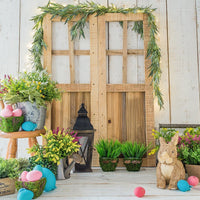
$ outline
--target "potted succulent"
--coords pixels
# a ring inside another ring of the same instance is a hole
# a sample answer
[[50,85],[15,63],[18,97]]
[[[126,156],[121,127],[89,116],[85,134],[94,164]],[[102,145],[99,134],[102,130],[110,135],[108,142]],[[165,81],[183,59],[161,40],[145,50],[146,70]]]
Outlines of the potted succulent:
[[43,167],[49,168],[56,176],[57,174],[57,166],[64,164],[62,159],[75,153],[79,151],[80,146],[78,142],[79,137],[77,137],[77,134],[68,130],[66,131],[63,129],[49,130],[45,127],[46,131],[46,134],[41,136],[46,140],[46,144],[42,146],[38,145],[38,144],[33,146],[33,147],[28,150],[28,153],[34,153],[34,156],[29,158],[31,165],[32,169],[35,165],[40,165]]
[[197,176],[200,180],[200,129],[199,127],[195,129],[194,128],[190,128],[185,130],[184,135],[180,136],[179,135],[179,140],[177,149],[178,153],[178,157],[185,165],[188,176]]
[[144,156],[151,147],[151,145],[145,146],[147,145],[135,142],[133,143],[129,141],[123,143],[121,149],[122,153],[124,157],[124,158],[123,162],[126,167],[127,170],[130,171],[139,171],[142,164],[142,160]]
[[11,159],[7,160],[7,159],[0,158],[0,196],[11,194],[15,193],[15,181],[19,176],[22,171],[26,169],[29,165],[29,163],[27,159]]
[[118,140],[112,141],[114,140],[107,140],[101,139],[96,143],[95,147],[99,155],[99,162],[101,167],[103,171],[107,172],[108,171],[115,171],[117,165],[119,160],[118,158],[121,153],[121,144]]
[[46,112],[46,107],[47,103],[52,101],[54,99],[60,99],[61,95],[59,91],[56,86],[56,82],[52,80],[49,74],[45,70],[41,71],[36,71],[20,73],[17,79],[11,76],[6,76],[0,83],[0,99],[9,104],[16,104],[18,108],[22,109],[24,117],[25,117],[25,121],[30,121],[37,124],[37,129],[41,129],[44,127]]

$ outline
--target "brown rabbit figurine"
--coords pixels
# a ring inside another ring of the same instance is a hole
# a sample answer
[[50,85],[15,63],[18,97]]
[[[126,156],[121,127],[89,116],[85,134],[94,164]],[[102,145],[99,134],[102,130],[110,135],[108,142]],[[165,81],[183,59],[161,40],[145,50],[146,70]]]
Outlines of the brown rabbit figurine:
[[179,136],[177,132],[168,144],[166,143],[164,138],[161,137],[160,140],[160,148],[158,152],[158,163],[156,171],[157,179],[157,187],[162,189],[166,188],[166,185],[170,185],[168,187],[168,189],[177,189],[177,182],[182,179],[185,179],[185,170],[183,166],[182,162],[177,159],[177,151],[176,146],[178,142],[178,138]]

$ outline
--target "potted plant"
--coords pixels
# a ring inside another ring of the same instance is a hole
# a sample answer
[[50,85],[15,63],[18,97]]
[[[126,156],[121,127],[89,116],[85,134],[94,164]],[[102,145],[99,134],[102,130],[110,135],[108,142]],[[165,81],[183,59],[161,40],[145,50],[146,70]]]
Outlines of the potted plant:
[[56,176],[57,172],[57,166],[64,163],[62,163],[62,159],[75,153],[79,151],[80,146],[78,142],[79,137],[77,137],[77,134],[68,130],[66,131],[63,129],[49,130],[45,127],[46,131],[46,134],[41,136],[46,140],[46,144],[42,146],[38,145],[38,144],[33,146],[33,147],[28,150],[28,153],[34,153],[34,156],[29,158],[31,165],[32,169],[35,165],[40,165],[43,167],[49,168]]
[[127,170],[130,171],[139,171],[142,164],[142,160],[144,156],[151,147],[151,145],[145,146],[147,145],[135,142],[133,143],[129,141],[123,143],[121,149],[122,153],[124,157],[124,158],[123,162],[126,167]]
[[178,157],[185,165],[188,176],[197,176],[200,180],[200,129],[199,127],[195,129],[194,128],[186,129],[186,130],[182,136],[179,136],[179,140],[177,149],[178,153]]
[[59,91],[56,86],[56,82],[52,80],[49,74],[44,70],[42,71],[36,71],[20,73],[17,79],[11,76],[7,76],[1,81],[0,86],[0,99],[9,104],[17,104],[18,108],[22,109],[24,117],[25,117],[25,121],[31,121],[37,124],[37,129],[41,129],[44,127],[46,112],[46,107],[47,103],[52,101],[54,99],[60,99],[61,95]]
[[96,143],[95,147],[99,155],[99,162],[101,167],[103,171],[107,172],[108,171],[115,171],[117,165],[119,160],[118,158],[121,153],[121,143],[117,140],[113,141],[112,138],[110,141],[108,140],[101,139]]
[[22,171],[26,169],[29,165],[29,163],[27,159],[11,159],[7,160],[7,159],[0,158],[0,196],[11,194],[15,193],[15,181],[19,176]]

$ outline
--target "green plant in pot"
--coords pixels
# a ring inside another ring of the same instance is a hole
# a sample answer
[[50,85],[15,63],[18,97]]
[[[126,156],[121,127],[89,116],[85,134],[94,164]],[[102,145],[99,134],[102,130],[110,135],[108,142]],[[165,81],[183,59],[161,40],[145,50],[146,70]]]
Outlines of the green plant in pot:
[[200,130],[199,128],[193,129],[195,128],[189,128],[191,129],[186,129],[186,130],[182,136],[179,136],[179,140],[177,148],[178,156],[178,157],[185,165],[188,176],[197,176],[200,180]]
[[111,139],[110,141],[108,140],[101,139],[96,143],[95,147],[99,155],[99,162],[101,167],[103,171],[107,172],[108,171],[115,171],[117,165],[119,160],[118,158],[121,153],[121,143],[117,140],[115,140],[115,141]]
[[7,160],[7,159],[0,158],[0,196],[5,195],[11,194],[15,193],[15,180],[18,178],[22,171],[27,170],[29,163],[27,159],[11,159]]
[[139,171],[142,164],[142,160],[144,156],[151,147],[151,145],[145,146],[147,145],[135,142],[133,143],[129,141],[128,141],[124,143],[123,142],[121,149],[122,153],[124,157],[124,165],[125,165],[127,170],[130,171]]
[[8,104],[16,104],[18,108],[22,109],[24,117],[25,117],[25,121],[31,121],[37,124],[37,129],[41,129],[44,127],[46,112],[46,105],[54,99],[58,100],[61,96],[60,92],[56,86],[56,82],[52,80],[49,74],[44,70],[40,71],[36,71],[20,73],[17,79],[11,76],[7,76],[1,81],[0,86],[0,100],[2,100]]

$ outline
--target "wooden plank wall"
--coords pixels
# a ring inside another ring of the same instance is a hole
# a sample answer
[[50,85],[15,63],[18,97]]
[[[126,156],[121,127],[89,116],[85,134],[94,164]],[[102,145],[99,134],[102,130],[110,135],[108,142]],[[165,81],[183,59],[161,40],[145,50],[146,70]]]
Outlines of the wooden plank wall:
[[[200,94],[199,90],[200,68],[200,0],[178,0],[176,1],[170,0],[99,0],[95,2],[98,2],[105,5],[113,3],[119,6],[135,6],[133,5],[146,6],[151,5],[159,9],[154,13],[157,17],[157,23],[159,27],[159,32],[158,41],[162,51],[161,66],[163,73],[161,79],[161,88],[164,95],[165,109],[160,111],[155,99],[154,107],[155,115],[155,128],[160,123],[200,123],[199,98]],[[15,73],[24,70],[27,66],[31,66],[29,58],[28,48],[30,47],[32,39],[32,30],[33,24],[30,20],[31,17],[38,13],[37,7],[47,4],[48,0],[25,0],[13,1],[1,0],[0,5],[4,8],[0,13],[0,77],[2,78],[4,73]],[[54,77],[62,83],[70,83],[68,60],[68,56],[53,56],[53,66],[60,65],[59,71],[54,68],[52,70]],[[127,80],[135,82],[143,82],[143,73],[141,70],[144,58],[136,58],[133,56],[128,59],[128,75]],[[59,28],[53,27],[53,33],[57,31],[59,35],[57,42],[52,45],[58,49],[62,46],[63,42],[66,42],[66,50],[68,47],[67,40],[67,28],[58,23]],[[119,55],[117,62],[110,56],[111,72],[116,72],[110,79],[114,83],[118,83],[121,69],[119,64],[122,60]],[[120,40],[120,32],[117,23],[115,24],[110,24],[108,28],[110,34],[118,32],[118,34],[114,34],[115,38],[109,42],[110,48],[121,45]],[[87,68],[83,69],[82,73],[86,73],[82,82],[88,83],[88,79],[90,72],[88,71],[89,61],[86,55],[84,58],[75,58],[77,63],[87,62]],[[142,48],[142,43],[137,35],[132,34],[128,40],[128,46]],[[24,146],[28,143],[22,140],[19,145],[19,157],[27,156]],[[68,102],[73,98],[65,94],[63,97],[63,105],[59,105],[63,108],[70,109]],[[6,140],[0,140],[0,155],[6,156]],[[113,108],[110,108],[109,115],[112,119],[112,124],[116,123],[115,115],[111,112],[114,108],[109,95],[107,97]],[[118,105],[122,107],[121,103],[126,97],[122,94],[115,97],[116,101],[114,105]],[[71,4],[79,2],[84,2],[84,0],[77,1],[69,0],[55,0],[55,2],[67,4]],[[62,119],[63,125],[67,126],[70,122],[70,115]],[[77,44],[82,48],[88,45],[82,39],[81,44]],[[127,114],[122,112],[118,114],[123,118]],[[113,129],[108,123],[108,130]],[[118,125],[124,127],[123,123]],[[135,66],[139,66],[137,71]],[[130,33],[128,28],[128,34]]]

